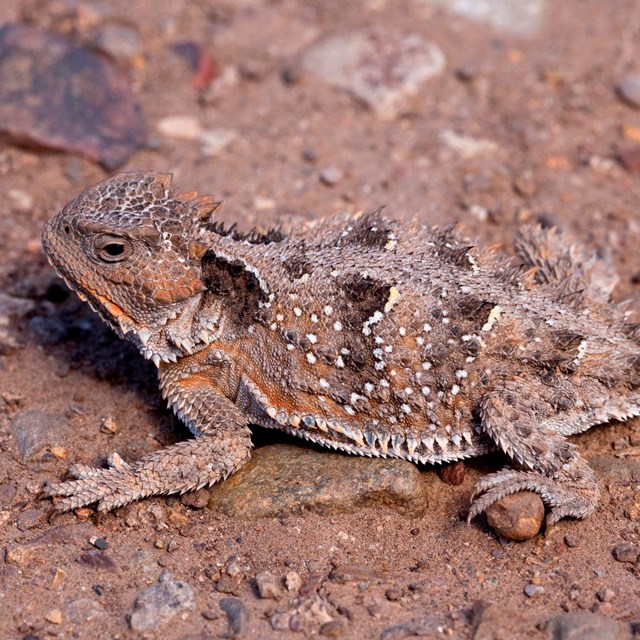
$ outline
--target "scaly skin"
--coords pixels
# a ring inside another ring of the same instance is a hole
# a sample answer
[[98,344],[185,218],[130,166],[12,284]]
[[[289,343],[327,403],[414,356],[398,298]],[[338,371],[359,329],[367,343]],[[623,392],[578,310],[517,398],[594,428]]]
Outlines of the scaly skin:
[[426,464],[463,459],[501,448],[511,460],[514,468],[490,475],[476,485],[470,518],[506,494],[526,490],[538,492],[550,510],[550,523],[567,516],[584,517],[596,509],[599,493],[594,473],[565,437],[614,418],[625,419],[640,412],[640,340],[620,309],[608,301],[612,280],[603,268],[553,230],[524,228],[516,241],[519,265],[497,256],[494,250],[475,251],[452,230],[390,220],[379,213],[327,219],[292,232],[242,235],[211,223],[217,204],[209,198],[170,192],[170,176],[143,172],[121,174],[83,192],[48,223],[42,236],[45,249],[56,270],[111,326],[157,364],[164,397],[196,437],[159,451],[130,465],[118,460],[109,470],[75,466],[76,480],[48,485],[60,511],[96,502],[104,511],[146,496],[186,491],[222,480],[248,460],[251,446],[249,423],[279,429],[333,448],[360,455],[400,457]]

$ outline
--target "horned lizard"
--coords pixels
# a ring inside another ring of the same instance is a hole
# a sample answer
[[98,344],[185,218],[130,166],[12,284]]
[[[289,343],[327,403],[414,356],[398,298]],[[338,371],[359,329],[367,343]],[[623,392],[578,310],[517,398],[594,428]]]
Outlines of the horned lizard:
[[600,495],[595,474],[565,437],[611,419],[623,420],[640,413],[640,337],[620,306],[610,303],[596,264],[557,231],[530,226],[516,236],[517,262],[499,256],[495,249],[475,250],[452,227],[438,229],[388,218],[380,211],[350,217],[337,215],[293,231],[243,234],[211,220],[218,204],[208,197],[171,192],[171,175],[136,172],[120,174],[83,192],[45,225],[42,244],[58,273],[111,326],[157,365],[162,395],[195,436],[129,464],[116,456],[107,470],[75,464],[74,479],[47,486],[61,511],[96,502],[102,512],[147,496],[187,491],[220,481],[246,463],[252,450],[250,424],[273,428],[351,454],[402,458],[420,463],[441,463],[477,456],[498,448],[508,456],[512,466],[487,476],[476,484],[469,516],[474,517],[504,495],[525,490],[537,492],[549,509],[548,524],[568,516],[583,518],[595,510]]

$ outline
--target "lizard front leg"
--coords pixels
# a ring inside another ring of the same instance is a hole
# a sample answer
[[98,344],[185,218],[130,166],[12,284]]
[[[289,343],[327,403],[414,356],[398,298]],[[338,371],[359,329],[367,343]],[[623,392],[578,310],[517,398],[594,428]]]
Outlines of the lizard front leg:
[[250,456],[251,440],[246,418],[235,404],[213,388],[206,378],[195,375],[180,380],[172,385],[170,400],[174,409],[184,420],[196,435],[194,439],[178,443],[144,457],[131,465],[119,460],[108,470],[79,465],[69,469],[76,479],[48,485],[43,491],[49,496],[63,498],[54,504],[57,510],[65,511],[97,502],[99,511],[107,511],[145,497],[162,494],[181,493],[212,484],[225,478],[246,463]]
[[550,406],[532,385],[528,385],[523,381],[512,381],[490,394],[480,404],[481,429],[514,461],[517,468],[504,470],[490,475],[478,482],[475,487],[469,514],[469,520],[478,515],[503,496],[522,491],[532,491],[538,493],[550,511],[546,521],[549,526],[566,517],[584,518],[596,509],[600,494],[594,471],[578,454],[575,447],[553,430],[540,426],[550,415]]

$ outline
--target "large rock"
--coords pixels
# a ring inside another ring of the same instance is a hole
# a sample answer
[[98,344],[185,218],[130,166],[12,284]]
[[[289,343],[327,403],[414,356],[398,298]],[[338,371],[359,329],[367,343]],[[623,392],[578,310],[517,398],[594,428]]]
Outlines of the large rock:
[[383,119],[393,119],[407,106],[409,99],[417,93],[428,79],[443,73],[446,58],[440,48],[417,35],[382,34],[361,32],[353,32],[323,39],[310,48],[303,58],[304,68],[332,86],[345,90],[364,103]]
[[554,640],[631,640],[631,632],[628,625],[597,614],[585,611],[562,614],[548,621],[547,626],[548,637]]
[[411,462],[394,459],[374,459],[313,450],[293,445],[271,445],[255,451],[249,463],[231,477],[212,488],[208,506],[229,516],[242,518],[283,517],[310,512],[329,514],[352,512],[366,506],[385,505],[405,515],[419,517],[427,509],[427,491],[421,474]]
[[114,169],[125,163],[129,156],[144,143],[145,129],[141,111],[133,98],[126,75],[100,56],[56,34],[48,33],[19,24],[7,24],[0,28],[0,133],[4,139],[20,144],[80,153],[110,169]]

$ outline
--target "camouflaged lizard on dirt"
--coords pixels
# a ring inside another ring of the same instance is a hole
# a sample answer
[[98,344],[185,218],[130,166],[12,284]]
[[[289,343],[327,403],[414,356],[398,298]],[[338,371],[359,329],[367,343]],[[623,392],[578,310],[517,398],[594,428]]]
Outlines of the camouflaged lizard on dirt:
[[600,495],[595,474],[565,437],[611,419],[623,420],[640,413],[640,339],[621,307],[608,302],[609,287],[599,283],[597,264],[555,231],[532,226],[521,231],[515,242],[518,262],[497,256],[495,248],[479,252],[465,243],[452,228],[437,229],[387,218],[380,212],[321,220],[285,235],[277,232],[242,234],[211,221],[217,205],[211,198],[172,193],[170,175],[138,172],[121,174],[84,191],[47,224],[43,237],[45,251],[58,272],[112,327],[158,366],[161,390],[176,414],[187,424],[195,437],[158,451],[130,464],[116,458],[108,470],[76,465],[71,470],[76,479],[47,486],[61,511],[96,502],[102,512],[147,496],[187,491],[222,480],[249,460],[252,423],[272,428],[351,454],[397,457],[428,464],[464,459],[498,449],[510,457],[511,467],[486,476],[475,487],[469,516],[474,517],[504,495],[525,490],[537,492],[549,509],[548,524],[567,516],[582,518],[595,510]]

